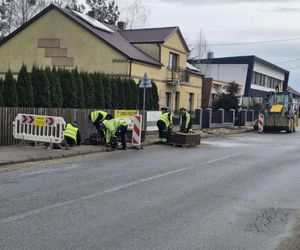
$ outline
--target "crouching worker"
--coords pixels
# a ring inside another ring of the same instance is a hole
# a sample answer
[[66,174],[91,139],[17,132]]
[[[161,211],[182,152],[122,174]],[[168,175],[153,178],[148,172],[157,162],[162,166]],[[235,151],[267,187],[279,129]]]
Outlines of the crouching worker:
[[192,121],[191,116],[187,111],[185,108],[181,108],[180,111],[180,132],[185,133],[192,133]]
[[122,145],[122,149],[125,150],[127,149],[126,138],[127,129],[128,125],[124,120],[118,119],[110,119],[112,120],[107,120],[103,121],[103,126],[105,134],[106,142],[106,144],[111,146],[112,150],[114,150],[117,148],[118,144],[118,136],[122,137],[121,138]]
[[166,112],[162,114],[157,122],[157,126],[159,130],[159,142],[162,143],[166,143],[167,141],[168,131],[172,129],[173,127],[173,116],[171,112]]
[[104,111],[98,110],[99,111],[94,111],[90,113],[88,117],[89,123],[89,128],[88,135],[89,137],[92,130],[92,126],[94,126],[95,127],[97,131],[98,137],[100,137],[100,139],[104,138],[104,134],[102,129],[101,126],[104,120],[108,120],[112,119],[112,115]]
[[67,123],[67,124],[64,131],[64,135],[66,146],[67,149],[69,145],[71,147],[73,147],[75,145],[80,145],[81,141],[81,137],[79,129],[79,125],[77,121],[75,121],[71,123]]

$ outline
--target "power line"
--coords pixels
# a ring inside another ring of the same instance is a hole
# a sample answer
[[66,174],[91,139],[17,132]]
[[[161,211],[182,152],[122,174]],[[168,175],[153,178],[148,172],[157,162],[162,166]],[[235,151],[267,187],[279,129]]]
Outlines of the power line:
[[260,41],[248,42],[229,43],[210,44],[206,44],[202,45],[201,44],[195,45],[190,45],[195,47],[200,46],[230,46],[241,45],[258,44],[274,43],[281,42],[292,41],[296,41],[300,40],[300,38],[291,38],[289,39],[273,40]]

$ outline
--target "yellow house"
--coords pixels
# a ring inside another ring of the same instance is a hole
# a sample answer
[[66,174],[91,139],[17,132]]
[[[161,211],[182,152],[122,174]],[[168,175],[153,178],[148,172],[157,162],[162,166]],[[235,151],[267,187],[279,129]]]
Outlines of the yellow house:
[[30,70],[33,65],[54,67],[75,68],[92,72],[96,71],[108,74],[129,77],[138,82],[145,72],[153,79],[157,85],[160,99],[160,107],[168,107],[176,111],[182,106],[192,110],[201,106],[201,99],[203,75],[196,69],[187,63],[187,57],[189,50],[178,27],[131,30],[120,29],[105,25],[92,18],[77,12],[63,9],[52,4],[0,42],[0,77],[10,68],[15,76],[24,62]]

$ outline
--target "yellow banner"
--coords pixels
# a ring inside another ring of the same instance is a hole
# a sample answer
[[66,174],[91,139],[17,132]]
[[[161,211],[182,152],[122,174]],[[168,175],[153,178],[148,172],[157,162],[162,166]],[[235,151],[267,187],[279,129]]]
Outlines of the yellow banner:
[[37,126],[45,126],[47,125],[46,120],[47,122],[46,116],[35,116],[34,119],[34,125]]
[[115,118],[121,119],[130,118],[134,116],[136,114],[138,114],[138,110],[115,110],[114,115]]

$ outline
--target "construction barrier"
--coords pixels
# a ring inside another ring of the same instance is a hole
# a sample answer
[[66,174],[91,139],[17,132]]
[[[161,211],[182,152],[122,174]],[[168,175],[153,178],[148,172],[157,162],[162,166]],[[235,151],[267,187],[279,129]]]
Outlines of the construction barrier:
[[263,132],[264,128],[264,116],[261,112],[259,115],[258,122],[258,132],[261,133]]
[[18,114],[15,119],[13,123],[13,135],[15,139],[40,142],[57,143],[61,143],[64,138],[63,131],[65,127],[66,123],[62,117],[46,116],[26,114]]
[[142,116],[140,115],[135,115],[132,120],[133,125],[132,136],[132,145],[135,147],[139,147],[141,146],[142,128]]
[[121,119],[127,122],[128,124],[128,129],[131,130],[133,129],[133,125],[132,121],[134,116],[135,115],[139,113],[139,110],[115,110],[114,113],[114,118]]

